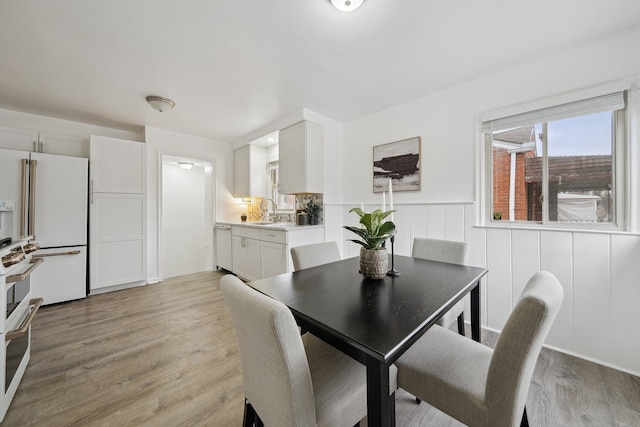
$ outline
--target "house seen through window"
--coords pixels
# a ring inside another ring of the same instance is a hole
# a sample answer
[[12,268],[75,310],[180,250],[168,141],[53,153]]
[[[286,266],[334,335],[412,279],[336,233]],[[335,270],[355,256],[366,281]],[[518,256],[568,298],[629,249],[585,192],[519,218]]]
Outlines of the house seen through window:
[[531,112],[483,123],[483,129],[488,163],[491,173],[490,210],[488,214],[492,221],[514,221],[547,224],[596,224],[619,225],[624,179],[621,173],[623,162],[615,160],[623,150],[624,94],[618,93],[606,96]]

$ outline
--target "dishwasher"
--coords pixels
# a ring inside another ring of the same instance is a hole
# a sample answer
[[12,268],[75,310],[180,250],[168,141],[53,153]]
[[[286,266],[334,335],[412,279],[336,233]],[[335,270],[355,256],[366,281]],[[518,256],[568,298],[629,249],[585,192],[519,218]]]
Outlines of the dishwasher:
[[216,224],[215,227],[216,251],[216,264],[218,269],[224,269],[232,272],[233,263],[232,256],[232,237],[231,226],[226,224]]

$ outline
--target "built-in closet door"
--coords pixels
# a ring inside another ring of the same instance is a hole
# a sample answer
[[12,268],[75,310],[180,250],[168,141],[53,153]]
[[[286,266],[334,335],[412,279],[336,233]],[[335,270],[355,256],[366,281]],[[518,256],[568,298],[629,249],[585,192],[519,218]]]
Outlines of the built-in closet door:
[[146,148],[143,143],[96,136],[91,136],[90,146],[90,292],[119,285],[132,284],[143,284],[146,279]]

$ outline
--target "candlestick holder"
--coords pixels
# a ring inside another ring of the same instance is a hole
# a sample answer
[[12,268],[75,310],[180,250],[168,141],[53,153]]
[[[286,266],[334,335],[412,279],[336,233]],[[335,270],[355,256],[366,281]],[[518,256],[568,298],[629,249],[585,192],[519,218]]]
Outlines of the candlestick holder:
[[395,268],[394,261],[394,251],[395,235],[397,230],[394,230],[394,231],[390,239],[391,241],[391,269],[387,272],[387,276],[396,277],[400,275],[400,271]]

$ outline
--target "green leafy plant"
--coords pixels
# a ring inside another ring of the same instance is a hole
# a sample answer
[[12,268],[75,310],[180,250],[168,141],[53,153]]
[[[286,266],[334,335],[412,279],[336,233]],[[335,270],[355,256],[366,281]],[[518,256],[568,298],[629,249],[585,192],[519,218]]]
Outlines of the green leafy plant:
[[351,231],[360,236],[361,240],[349,239],[351,241],[361,245],[366,249],[376,250],[380,248],[385,240],[389,239],[394,234],[395,228],[395,224],[391,221],[384,221],[385,218],[391,214],[394,210],[383,212],[378,209],[370,213],[365,213],[362,209],[355,207],[348,212],[354,212],[360,216],[360,222],[365,228],[349,226],[344,226],[344,228]]
[[310,217],[317,218],[319,213],[322,206],[319,204],[314,202],[314,200],[309,200],[309,201],[306,206],[305,210],[309,215]]

